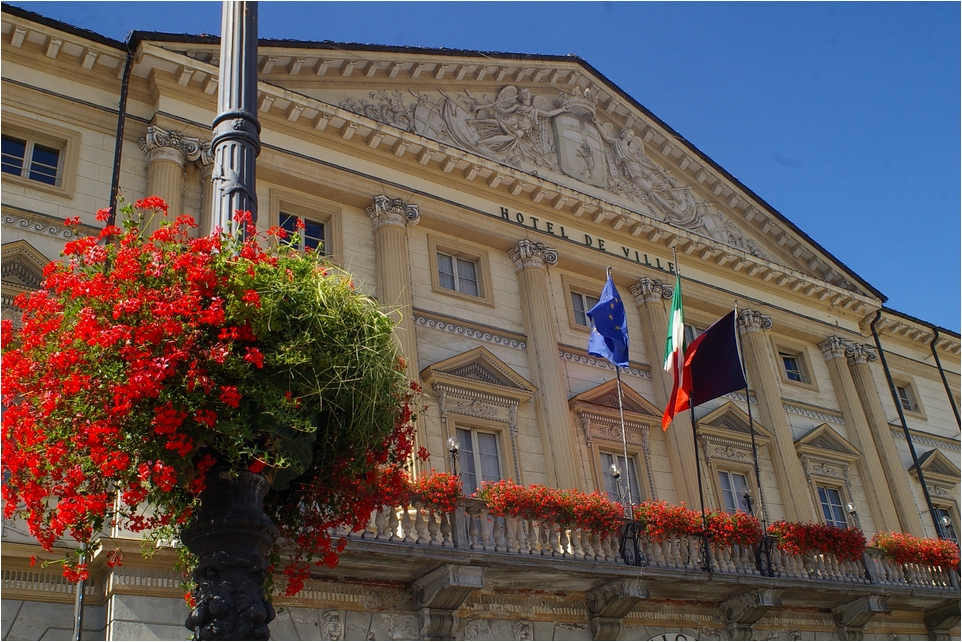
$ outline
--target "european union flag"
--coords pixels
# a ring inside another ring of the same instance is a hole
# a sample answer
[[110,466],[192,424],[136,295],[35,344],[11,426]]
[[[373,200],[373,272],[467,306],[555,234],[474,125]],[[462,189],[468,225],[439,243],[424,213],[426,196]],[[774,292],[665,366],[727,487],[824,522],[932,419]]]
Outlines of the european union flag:
[[626,314],[622,300],[609,274],[599,301],[587,314],[593,323],[588,348],[588,353],[594,356],[603,357],[617,366],[628,367],[628,338]]

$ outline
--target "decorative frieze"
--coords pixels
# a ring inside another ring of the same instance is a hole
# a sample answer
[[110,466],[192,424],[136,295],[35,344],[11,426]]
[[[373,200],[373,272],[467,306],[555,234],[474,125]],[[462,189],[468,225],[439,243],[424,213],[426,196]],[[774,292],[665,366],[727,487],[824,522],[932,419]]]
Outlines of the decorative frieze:
[[404,228],[408,224],[417,225],[419,221],[419,205],[407,203],[401,198],[390,198],[383,194],[374,196],[372,205],[366,208],[366,212],[373,222],[375,231],[384,226],[392,226]]
[[[565,360],[580,363],[613,371],[617,368],[604,358],[598,358],[585,354],[581,354],[573,352],[567,349],[559,349],[559,356]],[[629,374],[638,377],[651,379],[651,372],[634,367],[630,366],[622,369],[622,374]]]
[[415,313],[414,318],[415,324],[467,337],[521,350],[525,350],[527,346],[525,341],[513,337],[502,335],[490,330],[482,330],[458,323],[430,317]]
[[840,425],[844,425],[844,421],[841,416],[824,412],[801,406],[788,403],[783,403],[783,408],[786,412]]
[[36,218],[8,214],[3,216],[3,225],[28,230],[43,235],[65,240],[71,240],[79,237],[74,231],[66,227],[61,220],[59,223],[50,222]]

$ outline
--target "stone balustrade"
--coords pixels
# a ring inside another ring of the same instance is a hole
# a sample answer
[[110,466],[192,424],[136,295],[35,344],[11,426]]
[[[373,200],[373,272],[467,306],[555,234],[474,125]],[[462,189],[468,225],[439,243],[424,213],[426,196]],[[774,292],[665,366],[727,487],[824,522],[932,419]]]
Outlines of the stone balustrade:
[[[342,533],[350,539],[371,540],[513,555],[536,556],[617,565],[624,565],[620,537],[588,532],[578,527],[563,527],[549,521],[493,516],[482,501],[467,498],[454,512],[445,512],[426,507],[416,501],[397,507],[384,506],[373,514],[366,529],[353,533]],[[868,549],[861,560],[844,562],[831,553],[791,555],[775,548],[772,553],[772,569],[778,578],[825,581],[837,584],[894,586],[912,588],[959,589],[959,573],[950,569],[916,564],[897,565],[878,549]],[[638,539],[638,550],[642,553],[645,566],[654,569],[704,571],[703,539],[696,536],[673,537],[659,543],[641,534]],[[736,545],[720,545],[709,542],[713,573],[746,576],[760,576],[755,548]]]

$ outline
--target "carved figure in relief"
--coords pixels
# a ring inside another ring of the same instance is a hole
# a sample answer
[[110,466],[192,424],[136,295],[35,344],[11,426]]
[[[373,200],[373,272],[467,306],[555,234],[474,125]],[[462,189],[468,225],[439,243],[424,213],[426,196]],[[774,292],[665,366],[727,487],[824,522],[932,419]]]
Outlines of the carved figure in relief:
[[517,620],[513,625],[513,631],[515,639],[521,641],[528,641],[533,640],[533,628],[531,622],[524,620]]
[[321,629],[321,639],[337,641],[342,639],[343,625],[343,618],[340,611],[325,611],[322,616]]

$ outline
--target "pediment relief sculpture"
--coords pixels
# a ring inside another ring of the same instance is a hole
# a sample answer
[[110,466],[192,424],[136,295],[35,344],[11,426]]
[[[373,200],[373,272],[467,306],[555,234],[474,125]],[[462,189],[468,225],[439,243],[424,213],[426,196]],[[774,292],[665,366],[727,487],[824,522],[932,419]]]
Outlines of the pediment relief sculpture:
[[11,286],[18,291],[34,290],[39,288],[42,281],[44,268],[49,261],[27,241],[19,240],[3,245],[2,251],[2,281],[5,288]]
[[772,436],[768,430],[752,419],[734,403],[729,401],[710,412],[696,422],[698,433],[735,441],[742,443],[750,443],[753,427],[756,443],[759,447],[768,443]]
[[425,368],[420,374],[425,383],[436,389],[440,386],[451,386],[491,393],[497,396],[513,399],[515,403],[527,401],[536,390],[534,386],[484,347],[480,346],[469,351],[441,361]]
[[767,258],[754,240],[746,236],[738,226],[708,202],[695,196],[689,188],[648,157],[643,142],[630,127],[616,127],[610,122],[601,122],[597,116],[597,105],[586,90],[562,91],[554,98],[532,93],[529,89],[508,84],[495,95],[479,95],[468,90],[458,93],[440,89],[434,94],[411,90],[408,95],[400,91],[376,91],[369,94],[370,99],[347,97],[340,102],[339,107],[367,117],[465,150],[529,173],[545,170],[562,174],[640,205],[643,213],[762,258]]
[[[922,469],[927,483],[951,489],[956,487],[962,480],[962,471],[947,457],[935,448],[926,452],[919,457],[919,465]],[[913,465],[908,472],[916,479],[918,479],[918,469]]]
[[801,455],[815,455],[835,461],[850,463],[860,457],[860,452],[849,442],[830,426],[826,424],[821,424],[796,441],[796,451]]
[[[573,397],[569,401],[569,408],[576,411],[603,416],[613,415],[618,416],[619,410],[616,380],[611,380]],[[632,417],[634,421],[651,422],[653,417],[660,421],[661,413],[654,405],[629,386],[622,382],[622,407],[626,417]]]

